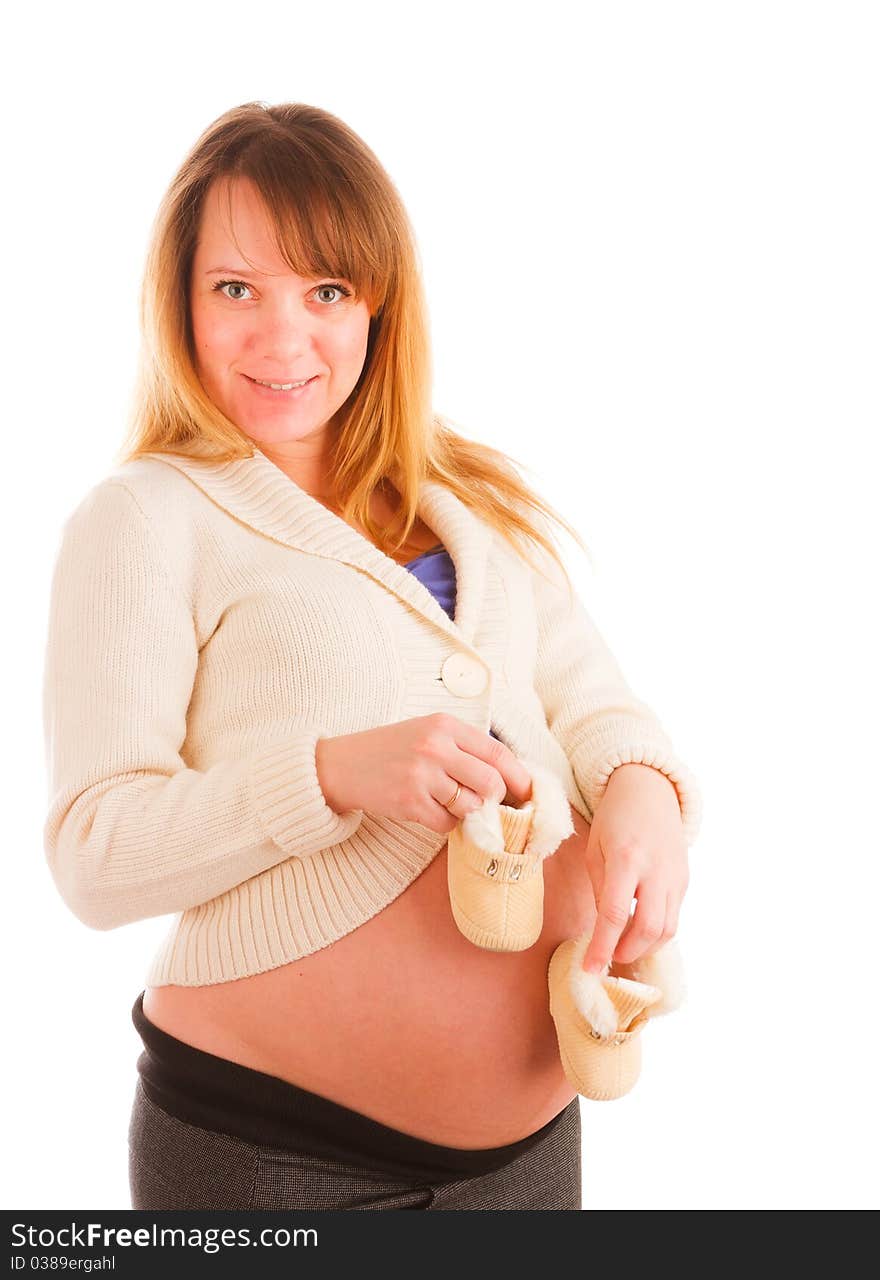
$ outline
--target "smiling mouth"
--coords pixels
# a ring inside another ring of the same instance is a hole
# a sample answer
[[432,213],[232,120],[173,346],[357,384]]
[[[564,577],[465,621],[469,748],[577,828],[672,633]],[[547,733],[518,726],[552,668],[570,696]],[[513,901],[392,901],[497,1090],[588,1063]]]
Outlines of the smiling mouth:
[[292,380],[288,382],[271,382],[250,377],[249,375],[244,375],[251,383],[269,390],[281,392],[300,390],[315,380],[318,375],[314,375],[308,379]]

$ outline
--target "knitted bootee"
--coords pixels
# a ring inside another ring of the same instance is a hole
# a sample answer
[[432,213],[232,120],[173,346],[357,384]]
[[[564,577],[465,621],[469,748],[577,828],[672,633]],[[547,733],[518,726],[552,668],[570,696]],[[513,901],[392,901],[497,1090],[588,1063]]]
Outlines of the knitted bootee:
[[574,830],[567,798],[558,777],[542,766],[522,761],[533,779],[530,799],[518,807],[485,800],[480,808],[464,816],[449,835],[447,863],[451,910],[459,930],[475,945],[494,951],[526,950],[538,940],[543,926],[544,882],[542,864]]
[[548,971],[551,1016],[555,1025],[562,1066],[568,1081],[577,1092],[592,1100],[612,1100],[632,1090],[641,1070],[641,1032],[648,1019],[677,1008],[684,996],[683,967],[677,945],[672,939],[651,955],[630,964],[612,963],[607,974],[588,974],[581,968],[591,934],[563,942],[553,953]]

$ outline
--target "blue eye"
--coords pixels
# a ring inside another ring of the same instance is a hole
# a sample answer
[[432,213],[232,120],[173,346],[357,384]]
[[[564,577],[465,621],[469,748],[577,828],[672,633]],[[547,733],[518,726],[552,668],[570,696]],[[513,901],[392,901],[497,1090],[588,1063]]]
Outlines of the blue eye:
[[[339,282],[327,282],[317,286],[317,294],[329,290],[334,290],[341,295],[341,299],[330,299],[332,303],[352,296],[352,291]],[[212,291],[224,290],[229,287],[236,287],[250,292],[250,287],[242,280],[218,280],[211,287]],[[228,294],[223,294],[232,301],[248,300],[238,297],[233,297]]]
[[317,291],[319,293],[325,290],[334,290],[341,294],[344,297],[351,297],[351,291],[341,284],[336,282],[320,284]]
[[[247,290],[249,287],[241,281],[231,280],[220,280],[212,285],[212,291],[215,291],[224,289],[228,286],[233,286]],[[232,298],[233,301],[240,300],[236,298]],[[224,295],[228,297],[230,295]]]

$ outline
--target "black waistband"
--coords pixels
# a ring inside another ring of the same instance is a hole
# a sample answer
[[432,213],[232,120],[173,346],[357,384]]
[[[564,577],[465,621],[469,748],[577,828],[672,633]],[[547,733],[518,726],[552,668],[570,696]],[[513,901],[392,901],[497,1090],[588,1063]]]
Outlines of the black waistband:
[[256,1144],[322,1156],[398,1176],[436,1179],[474,1176],[496,1170],[543,1140],[560,1120],[563,1112],[536,1132],[512,1144],[488,1149],[460,1149],[436,1144],[405,1134],[344,1106],[271,1075],[241,1065],[186,1044],[157,1027],[144,1015],[142,991],[132,1007],[132,1019],[145,1047],[136,1064],[145,1094],[160,1108],[184,1122]]

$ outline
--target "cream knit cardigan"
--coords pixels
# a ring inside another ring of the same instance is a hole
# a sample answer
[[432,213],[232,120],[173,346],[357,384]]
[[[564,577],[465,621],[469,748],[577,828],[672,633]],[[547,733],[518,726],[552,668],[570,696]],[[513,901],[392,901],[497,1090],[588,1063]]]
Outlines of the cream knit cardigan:
[[221,464],[158,453],[123,464],[91,489],[64,523],[51,586],[43,700],[49,803],[43,845],[57,889],[73,914],[101,931],[153,916],[177,913],[145,979],[147,985],[206,985],[263,972],[324,948],[375,915],[419,876],[447,839],[422,825],[358,810],[336,814],[326,803],[316,776],[315,741],[442,711],[488,733],[491,726],[515,754],[555,771],[575,809],[589,821],[614,767],[635,761],[660,769],[676,786],[687,843],[693,843],[700,820],[698,788],[650,709],[635,698],[577,596],[570,610],[564,579],[539,548],[553,583],[544,582],[488,525],[440,483],[423,483],[418,512],[450,552],[458,578],[454,621],[417,578],[304,491],[258,449],[250,459]]

